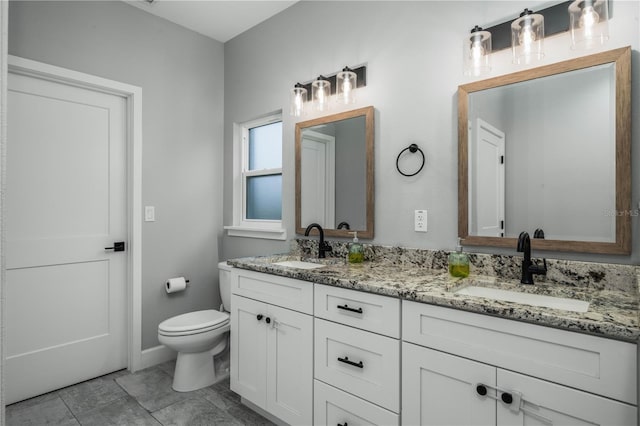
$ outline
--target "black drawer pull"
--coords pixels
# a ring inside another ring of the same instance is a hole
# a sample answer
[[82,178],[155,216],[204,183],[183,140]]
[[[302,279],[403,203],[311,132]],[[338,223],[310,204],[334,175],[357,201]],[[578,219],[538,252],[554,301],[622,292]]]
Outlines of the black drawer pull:
[[356,309],[357,308],[351,308],[346,304],[344,305],[337,305],[337,308],[340,309],[361,314],[363,313],[363,311],[361,307]]
[[363,368],[363,362],[361,361],[357,363],[349,360],[348,357],[341,358],[339,357],[338,356],[337,360],[344,363],[360,368]]
[[343,424],[338,423],[337,426],[348,426],[348,423],[346,422]]
[[502,401],[506,404],[511,404],[513,401],[513,396],[509,393],[503,393],[501,396]]
[[262,314],[258,314],[256,317],[258,321],[262,320],[263,316]]

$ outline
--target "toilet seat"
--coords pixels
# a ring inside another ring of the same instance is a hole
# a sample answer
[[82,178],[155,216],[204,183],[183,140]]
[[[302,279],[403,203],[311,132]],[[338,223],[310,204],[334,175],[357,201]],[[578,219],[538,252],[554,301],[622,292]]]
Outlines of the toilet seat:
[[183,336],[208,332],[226,326],[230,321],[229,314],[225,312],[221,312],[216,310],[201,310],[180,315],[170,318],[160,323],[158,327],[158,333],[167,336]]

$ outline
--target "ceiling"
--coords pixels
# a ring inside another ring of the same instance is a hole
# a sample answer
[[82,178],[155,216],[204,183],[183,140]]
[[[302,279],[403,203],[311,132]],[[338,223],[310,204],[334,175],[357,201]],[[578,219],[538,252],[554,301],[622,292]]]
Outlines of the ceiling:
[[298,1],[270,0],[155,0],[151,3],[146,0],[123,0],[128,4],[175,23],[223,43],[296,3]]

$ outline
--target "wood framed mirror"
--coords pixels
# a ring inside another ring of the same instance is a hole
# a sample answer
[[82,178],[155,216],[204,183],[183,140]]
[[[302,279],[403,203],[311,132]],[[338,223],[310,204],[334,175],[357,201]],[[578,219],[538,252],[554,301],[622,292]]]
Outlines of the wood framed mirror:
[[357,237],[371,239],[374,235],[374,110],[373,105],[358,109],[297,123],[295,129],[295,191],[296,207],[295,211],[296,233],[303,234],[307,226],[312,223],[318,223],[323,227],[325,236],[352,237],[349,232],[357,231]]
[[[519,233],[526,230],[531,236],[533,249],[606,254],[631,254],[631,157],[631,48],[625,47],[459,86],[458,96],[458,234],[464,245],[516,248]],[[537,229],[543,230],[544,238],[532,238]]]

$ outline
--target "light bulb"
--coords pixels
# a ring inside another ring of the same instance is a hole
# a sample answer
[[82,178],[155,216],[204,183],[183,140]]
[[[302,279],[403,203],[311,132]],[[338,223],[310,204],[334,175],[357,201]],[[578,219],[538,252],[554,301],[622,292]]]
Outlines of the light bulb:
[[592,5],[589,5],[584,8],[581,16],[579,20],[579,25],[584,31],[584,35],[587,39],[593,37],[593,31],[595,26],[599,21],[599,16]]
[[474,67],[479,67],[482,63],[485,54],[485,50],[482,44],[482,41],[480,37],[474,37],[470,50],[469,49],[470,58]]

